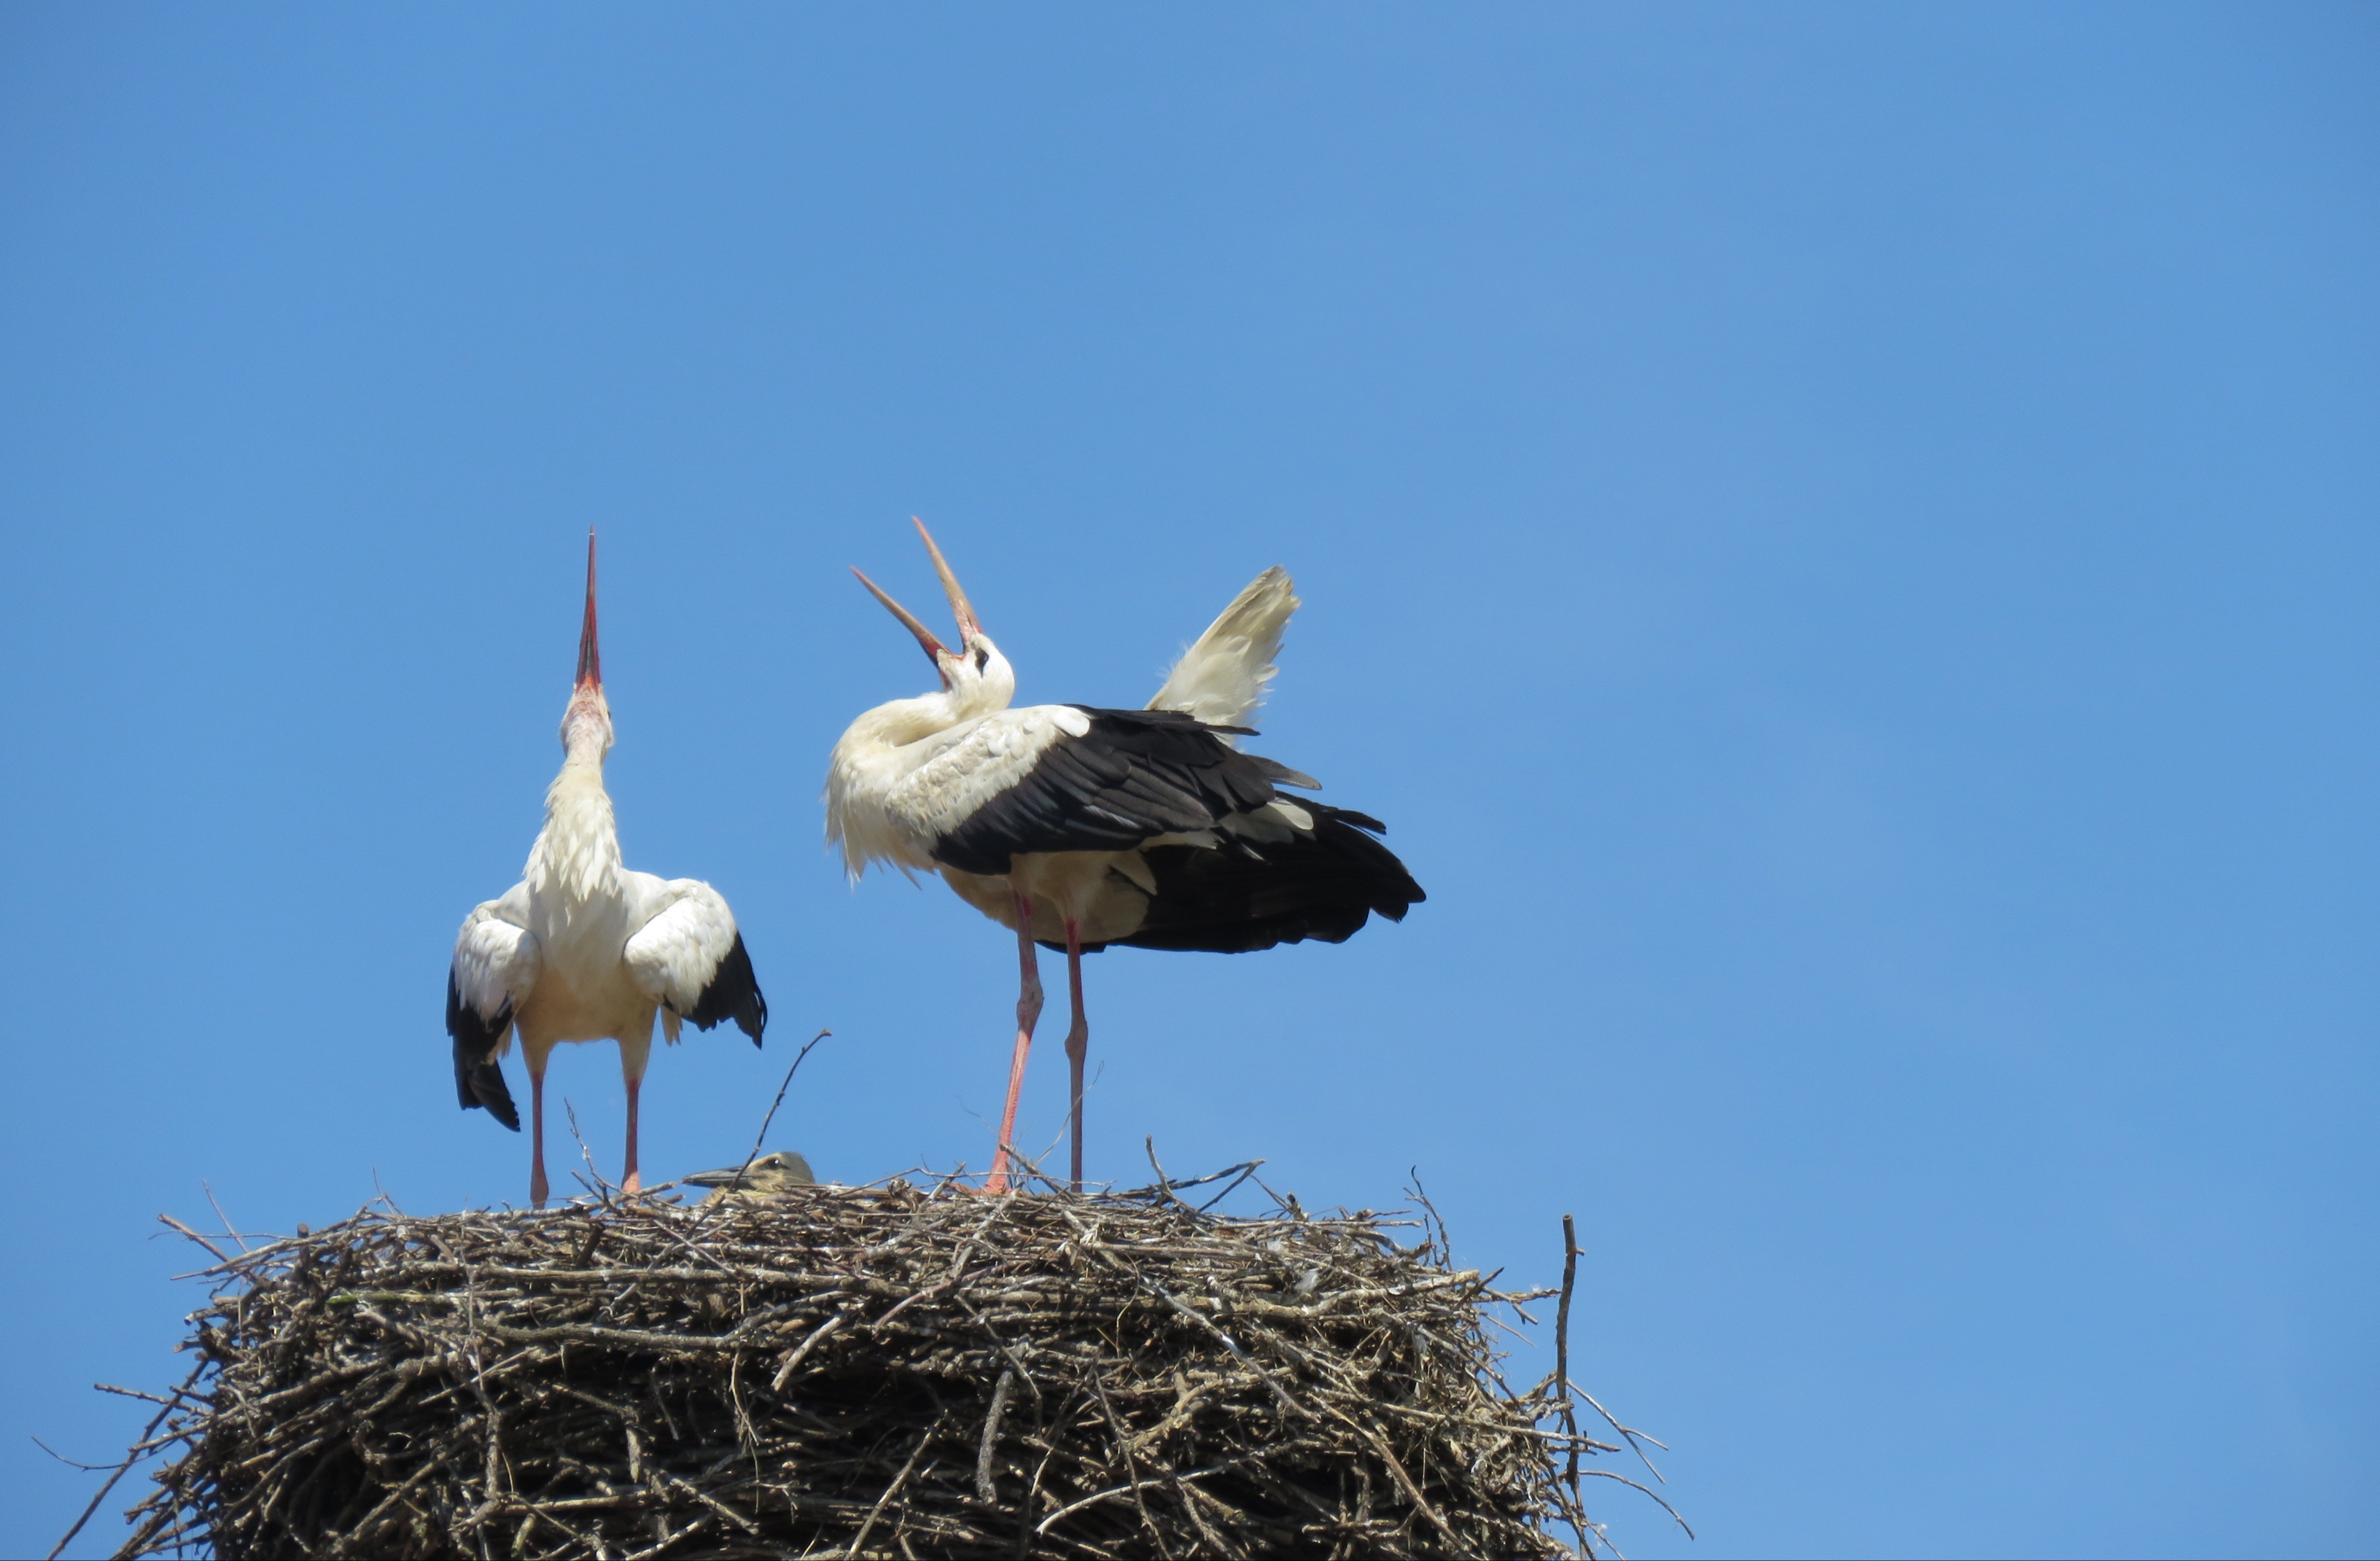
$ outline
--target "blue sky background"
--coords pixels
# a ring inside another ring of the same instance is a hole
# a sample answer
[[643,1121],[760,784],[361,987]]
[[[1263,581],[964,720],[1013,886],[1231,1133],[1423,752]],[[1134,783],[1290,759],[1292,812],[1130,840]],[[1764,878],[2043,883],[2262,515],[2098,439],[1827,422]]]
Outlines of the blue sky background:
[[[1281,562],[1303,590],[1263,747],[1380,817],[1431,896],[1404,926],[1245,959],[1118,952],[1093,961],[1092,1170],[1137,1181],[1146,1133],[1179,1172],[1257,1156],[1310,1204],[1388,1204],[1418,1167],[1470,1262],[1546,1280],[1572,1210],[1587,1250],[1579,1376],[1677,1449],[1666,1468],[1699,1544],[1615,1486],[1601,1509],[1634,1555],[2369,1555],[2380,1543],[2380,1334],[2374,1334],[2375,499],[2380,499],[2380,13],[2365,6],[1993,6],[11,8],[0,13],[0,798],[8,1111],[0,1390],[0,1553],[45,1550],[92,1488],[30,1444],[103,1461],[146,1416],[87,1386],[171,1381],[191,1255],[152,1216],[206,1215],[205,1182],[247,1228],[332,1220],[382,1187],[418,1212],[522,1197],[526,1142],[454,1107],[439,1003],[456,922],[516,878],[560,750],[586,526],[601,527],[614,794],[632,865],[714,881],[737,908],[775,1016],[767,1053],[714,1034],[655,1059],[647,1166],[665,1176],[740,1155],[798,1040],[830,1025],[772,1135],[843,1180],[984,1157],[1003,1072],[1012,947],[939,886],[841,882],[815,801],[828,746],[858,709],[921,688],[923,660],[844,572],[857,563],[923,609],[935,596],[905,517],[933,523],[1032,698],[1133,704],[1242,582]],[[610,1052],[579,1049],[553,1075],[616,1171],[621,1095]],[[1029,1081],[1028,1133],[1059,1128],[1059,1024]]]

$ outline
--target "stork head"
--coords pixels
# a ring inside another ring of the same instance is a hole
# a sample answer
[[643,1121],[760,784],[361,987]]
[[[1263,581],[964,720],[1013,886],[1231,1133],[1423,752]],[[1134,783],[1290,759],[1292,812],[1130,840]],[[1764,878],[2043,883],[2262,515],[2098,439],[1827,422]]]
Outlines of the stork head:
[[927,626],[859,570],[853,571],[865,587],[912,633],[930,659],[960,718],[1007,708],[1016,685],[1013,668],[989,636],[939,548],[922,523],[913,518],[947,597],[958,628],[958,647],[946,647]]
[[562,723],[561,735],[566,752],[575,755],[589,747],[599,761],[613,744],[613,728],[601,684],[597,617],[595,532],[589,527],[586,593],[576,685]]
[[763,1195],[816,1184],[813,1171],[805,1156],[796,1152],[779,1151],[754,1159],[747,1165],[694,1173],[680,1179],[686,1184],[712,1189],[743,1189]]

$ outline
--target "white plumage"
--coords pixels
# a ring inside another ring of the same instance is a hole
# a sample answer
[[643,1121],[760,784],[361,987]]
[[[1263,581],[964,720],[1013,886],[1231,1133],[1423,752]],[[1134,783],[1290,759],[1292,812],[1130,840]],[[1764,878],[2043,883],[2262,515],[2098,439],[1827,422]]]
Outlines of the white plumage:
[[1012,708],[1015,672],[982,628],[940,551],[918,525],[958,623],[961,642],[954,651],[862,574],[860,580],[917,637],[939,672],[938,691],[879,706],[856,719],[834,747],[825,788],[827,832],[855,879],[871,861],[940,875],[965,900],[1019,936],[1020,980],[1015,1050],[990,1189],[1005,1187],[1024,1062],[1041,1005],[1036,941],[1066,950],[1073,1020],[1066,1044],[1073,1085],[1073,1178],[1081,1183],[1081,1094],[1088,1028],[1082,1000],[1080,954],[1111,945],[1239,952],[1306,938],[1342,941],[1376,912],[1398,920],[1423,894],[1395,857],[1370,837],[1384,827],[1362,815],[1280,796],[1275,783],[1313,788],[1311,778],[1235,748],[1273,675],[1284,628],[1299,603],[1287,573],[1275,566],[1250,583],[1175,663],[1155,697],[1140,712],[1058,704]]
[[707,883],[692,879],[662,880],[645,873],[629,874],[630,925],[638,926],[625,944],[624,958],[639,988],[660,1005],[665,1039],[676,1042],[682,1017],[693,1012],[737,940],[736,924],[724,900]]
[[729,906],[710,885],[692,879],[667,880],[625,868],[601,768],[614,734],[601,681],[595,608],[594,542],[590,532],[587,599],[577,684],[562,725],[565,763],[547,792],[545,825],[530,850],[522,882],[469,913],[458,935],[450,971],[447,1016],[459,1102],[464,1107],[484,1107],[515,1130],[519,1120],[498,1065],[517,1034],[532,1082],[532,1204],[542,1205],[549,1192],[542,1155],[542,1085],[548,1057],[557,1044],[610,1039],[618,1043],[627,1096],[624,1190],[638,1191],[638,1104],[657,1013],[666,1040],[674,1045],[685,1019],[705,1029],[730,1017],[759,1045],[767,1012]]
[[[480,903],[467,917],[456,940],[450,974],[461,1001],[485,1023],[492,1024],[507,1010],[524,1005],[536,983],[541,967],[538,940],[528,929],[530,912],[528,885],[522,881],[498,900]],[[509,1050],[508,1035],[502,1047]]]
[[[1060,738],[1087,735],[1090,718],[1078,707],[1059,704],[1008,708],[1014,691],[1014,672],[978,627],[970,641],[989,653],[979,659],[958,656],[941,693],[888,703],[861,716],[836,745],[825,792],[828,839],[841,847],[853,877],[873,861],[914,870],[936,870],[929,847],[993,798],[1014,787]],[[1184,712],[1212,727],[1244,726],[1262,702],[1289,619],[1301,603],[1284,569],[1273,565],[1252,581],[1180,657],[1146,708]]]
[[1284,569],[1273,565],[1249,584],[1177,661],[1147,708],[1179,710],[1214,726],[1246,726],[1279,669],[1275,664],[1288,621],[1301,603]]
[[[492,1023],[508,1006],[518,1012],[533,1005],[544,963],[537,926],[574,955],[556,977],[584,994],[606,986],[606,951],[614,931],[626,933],[610,960],[620,962],[648,1010],[657,1010],[666,1042],[676,1043],[684,1016],[691,1013],[736,945],[738,932],[727,902],[708,883],[692,879],[662,880],[650,874],[621,869],[574,889],[540,875],[545,892],[536,894],[526,877],[502,897],[477,906],[463,925],[455,953],[454,973],[460,998],[485,1023]],[[559,1036],[556,1040],[591,1040],[609,1036]],[[655,1013],[647,1011],[642,1024],[649,1031]],[[509,1039],[499,1044],[498,1057],[509,1052]],[[622,1023],[634,1029],[636,1017],[629,1013]]]

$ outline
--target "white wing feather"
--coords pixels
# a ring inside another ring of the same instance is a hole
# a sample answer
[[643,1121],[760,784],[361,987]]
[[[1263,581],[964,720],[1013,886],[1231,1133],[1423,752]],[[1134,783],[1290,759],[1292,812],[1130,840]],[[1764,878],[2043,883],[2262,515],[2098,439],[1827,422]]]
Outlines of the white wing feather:
[[735,921],[724,899],[707,883],[693,879],[662,880],[650,874],[625,873],[641,924],[626,940],[623,955],[639,988],[670,1009],[669,1035],[674,1039],[674,1017],[691,1012],[736,941]]
[[1265,571],[1245,587],[1179,659],[1147,708],[1182,710],[1208,724],[1246,725],[1278,669],[1274,664],[1288,620],[1300,604],[1287,572],[1277,565]]
[[541,956],[536,937],[526,926],[528,912],[527,884],[522,882],[498,900],[481,903],[468,914],[458,934],[452,966],[458,995],[484,1022],[492,1023],[508,1002],[516,1008],[527,998],[541,969]]
[[1070,706],[1032,706],[997,712],[917,743],[921,759],[887,792],[885,810],[889,819],[916,838],[931,841],[959,827],[981,806],[1025,778],[1051,745],[1065,736],[1080,737],[1091,729],[1088,716]]

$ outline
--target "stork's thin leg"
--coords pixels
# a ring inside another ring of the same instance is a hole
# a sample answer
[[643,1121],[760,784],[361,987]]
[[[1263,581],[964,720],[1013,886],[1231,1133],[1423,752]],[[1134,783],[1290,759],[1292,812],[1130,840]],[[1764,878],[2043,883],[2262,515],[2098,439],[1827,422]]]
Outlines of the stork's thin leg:
[[632,1077],[625,1080],[626,1107],[626,1138],[624,1174],[621,1188],[625,1193],[638,1193],[641,1189],[638,1162],[638,1114],[641,1077]]
[[1074,1192],[1081,1193],[1083,1183],[1083,1121],[1085,1066],[1087,1047],[1088,1026],[1083,994],[1080,939],[1076,919],[1068,916],[1065,920],[1071,1005],[1071,1025],[1064,1046],[1070,1067],[1072,1145],[1070,1180]]
[[546,1057],[524,1047],[525,1058],[530,1077],[532,1095],[532,1168],[530,1181],[530,1197],[533,1209],[545,1207],[549,1190],[543,1153],[542,1099]]
[[984,1190],[990,1194],[1007,1192],[1014,1129],[1029,1048],[1044,999],[1038,968],[1038,951],[1031,933],[1032,913],[1031,895],[1021,891],[1014,894],[1018,930],[1020,966],[1020,994],[1016,1010],[1017,1029],[1005,1102],[992,1171]]

